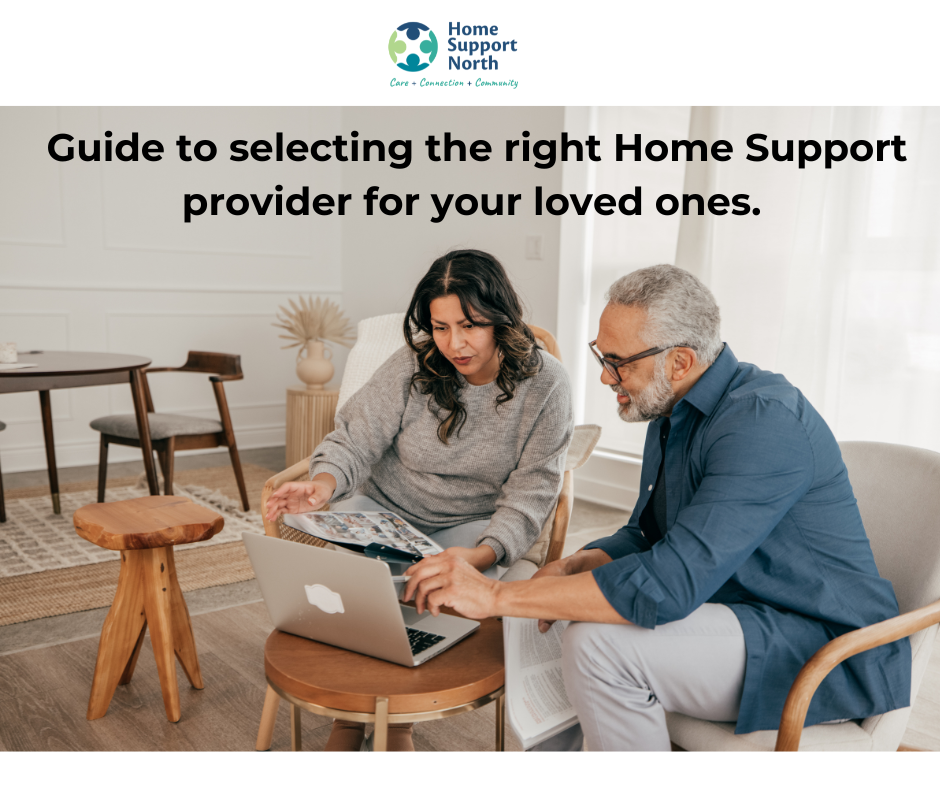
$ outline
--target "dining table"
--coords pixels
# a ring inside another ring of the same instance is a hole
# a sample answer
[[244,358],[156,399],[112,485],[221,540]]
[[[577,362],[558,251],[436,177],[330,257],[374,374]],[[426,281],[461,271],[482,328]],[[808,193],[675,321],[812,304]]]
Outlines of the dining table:
[[0,369],[0,394],[16,392],[37,391],[39,396],[50,488],[54,513],[61,514],[50,395],[52,390],[116,384],[129,384],[131,389],[146,476],[151,495],[160,495],[150,436],[148,412],[143,383],[143,370],[151,364],[151,359],[142,356],[100,352],[68,351],[30,351],[19,353],[18,363],[32,365],[16,369]]

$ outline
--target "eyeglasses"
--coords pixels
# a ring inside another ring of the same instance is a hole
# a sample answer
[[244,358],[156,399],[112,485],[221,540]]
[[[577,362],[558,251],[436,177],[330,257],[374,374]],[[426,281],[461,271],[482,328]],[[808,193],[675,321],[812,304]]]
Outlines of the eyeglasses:
[[618,368],[626,365],[632,362],[660,353],[678,346],[660,347],[652,348],[622,360],[614,361],[603,357],[598,351],[596,347],[596,340],[589,342],[589,347],[598,363],[619,383],[623,383]]

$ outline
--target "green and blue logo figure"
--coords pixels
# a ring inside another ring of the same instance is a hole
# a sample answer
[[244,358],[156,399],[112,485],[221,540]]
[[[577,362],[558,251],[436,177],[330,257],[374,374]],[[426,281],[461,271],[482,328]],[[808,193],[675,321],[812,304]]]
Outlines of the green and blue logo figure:
[[435,58],[438,52],[438,42],[433,32],[426,25],[416,22],[411,22],[400,25],[392,34],[388,46],[391,59],[400,68],[409,72],[416,72],[426,69]]

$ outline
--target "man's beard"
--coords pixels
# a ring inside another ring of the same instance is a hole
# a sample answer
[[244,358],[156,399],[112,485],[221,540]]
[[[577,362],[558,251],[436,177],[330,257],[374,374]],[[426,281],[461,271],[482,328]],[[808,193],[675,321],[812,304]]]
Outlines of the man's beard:
[[665,373],[665,358],[661,355],[657,362],[653,378],[647,386],[634,396],[620,385],[610,386],[617,394],[630,397],[630,401],[625,404],[618,405],[618,415],[626,422],[643,422],[656,419],[671,412],[675,399],[675,395]]

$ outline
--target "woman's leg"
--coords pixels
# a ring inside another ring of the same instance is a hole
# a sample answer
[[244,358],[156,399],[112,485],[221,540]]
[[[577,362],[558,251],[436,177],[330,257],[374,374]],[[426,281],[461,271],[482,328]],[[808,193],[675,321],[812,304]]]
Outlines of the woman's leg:
[[386,509],[377,502],[366,496],[357,494],[345,500],[338,502],[335,506],[330,508],[338,511],[361,512],[376,512]]
[[332,728],[329,738],[323,751],[359,751],[364,739],[365,724],[335,719]]

